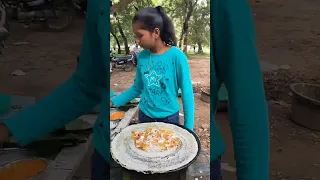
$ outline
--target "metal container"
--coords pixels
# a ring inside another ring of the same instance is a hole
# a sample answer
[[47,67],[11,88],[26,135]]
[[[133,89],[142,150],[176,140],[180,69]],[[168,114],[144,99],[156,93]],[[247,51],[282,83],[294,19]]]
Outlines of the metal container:
[[205,89],[201,88],[201,92],[200,99],[205,102],[208,103],[210,103],[210,90],[209,88],[209,93],[207,89]]
[[[219,112],[223,112],[228,111],[228,92],[225,86],[222,86],[219,91],[218,94],[218,100],[217,111]],[[207,103],[210,103],[210,98],[211,100],[210,93],[210,88],[209,91],[201,88],[201,93],[200,98],[201,100]]]
[[320,86],[311,84],[299,83],[295,83],[297,84],[292,84],[291,83],[290,88],[293,94],[292,101],[292,105],[291,109],[292,113],[292,121],[300,125],[309,129],[316,130],[320,131]]

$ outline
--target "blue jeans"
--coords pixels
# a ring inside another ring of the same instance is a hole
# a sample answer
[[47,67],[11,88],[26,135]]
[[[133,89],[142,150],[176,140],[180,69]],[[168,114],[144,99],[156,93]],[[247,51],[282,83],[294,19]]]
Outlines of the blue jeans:
[[210,180],[222,180],[221,169],[221,162],[220,158],[212,162],[210,162]]
[[95,150],[94,151],[91,160],[91,180],[107,180],[111,178],[109,176],[110,172],[110,168],[109,164],[105,160],[100,153]]
[[152,118],[146,115],[140,110],[139,113],[139,121],[140,123],[147,122],[167,122],[176,124],[180,124],[180,121],[179,112],[176,113],[170,116],[163,118]]

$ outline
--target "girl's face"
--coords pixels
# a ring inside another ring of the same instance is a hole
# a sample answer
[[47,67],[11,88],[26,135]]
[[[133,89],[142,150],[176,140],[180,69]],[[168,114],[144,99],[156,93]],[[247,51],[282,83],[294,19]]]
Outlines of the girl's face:
[[155,28],[153,32],[151,32],[142,28],[143,27],[141,23],[137,22],[136,21],[133,25],[133,29],[134,33],[136,36],[136,43],[142,47],[142,48],[147,49],[151,49],[155,47],[156,43],[160,38],[160,32],[158,28]]

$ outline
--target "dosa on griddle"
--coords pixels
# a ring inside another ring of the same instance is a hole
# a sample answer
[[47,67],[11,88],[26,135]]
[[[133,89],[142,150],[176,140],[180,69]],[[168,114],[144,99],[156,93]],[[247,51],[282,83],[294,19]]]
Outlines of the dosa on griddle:
[[[198,150],[198,144],[195,138],[191,133],[184,129],[176,125],[159,122],[154,122],[152,123],[145,123],[137,124],[129,126],[124,129],[115,137],[111,143],[111,154],[114,160],[118,162],[122,166],[130,170],[145,173],[166,173],[166,172],[178,169],[188,164],[197,156]],[[179,140],[181,144],[176,148],[175,148],[160,152],[158,151],[149,152],[139,149],[135,146],[134,142],[131,137],[131,131],[136,130],[141,131],[148,127],[161,128],[171,129]]]

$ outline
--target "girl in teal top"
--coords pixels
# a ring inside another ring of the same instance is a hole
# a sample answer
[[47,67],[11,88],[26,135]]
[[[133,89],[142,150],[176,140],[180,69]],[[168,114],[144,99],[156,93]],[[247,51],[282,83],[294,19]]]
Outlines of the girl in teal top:
[[148,7],[140,10],[133,18],[133,30],[136,36],[136,43],[145,49],[138,55],[138,62],[134,84],[130,88],[120,95],[113,98],[111,104],[117,107],[124,105],[141,94],[139,118],[139,122],[153,122],[158,121],[169,122],[179,124],[179,112],[180,108],[178,100],[178,89],[181,88],[182,92],[182,96],[183,108],[185,116],[184,126],[193,131],[194,123],[194,98],[187,57],[181,50],[176,47],[176,40],[174,28],[172,21],[166,14],[163,8],[159,6],[155,8]]

